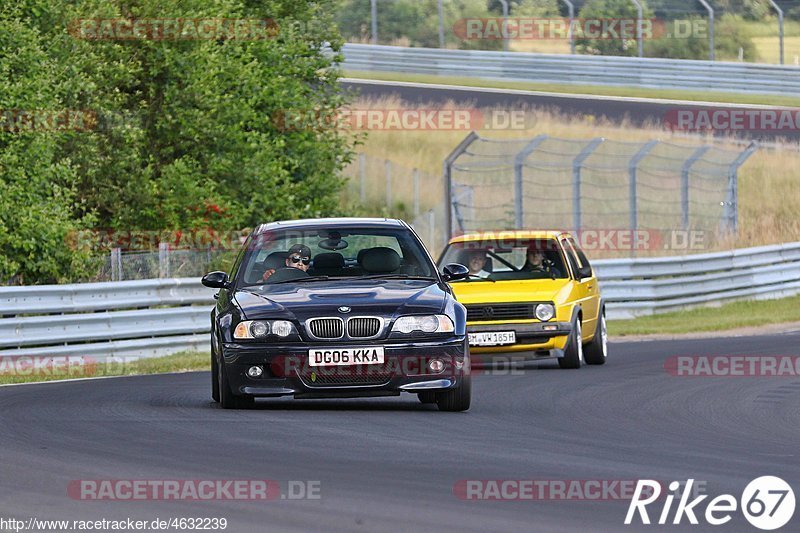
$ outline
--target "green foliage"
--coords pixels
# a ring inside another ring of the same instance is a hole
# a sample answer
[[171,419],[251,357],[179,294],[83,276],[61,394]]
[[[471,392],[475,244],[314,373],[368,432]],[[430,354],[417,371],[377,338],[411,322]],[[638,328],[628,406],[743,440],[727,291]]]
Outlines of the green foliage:
[[[588,0],[579,13],[579,18],[595,20],[611,19],[636,20],[638,12],[633,3],[628,0]],[[636,56],[638,52],[636,39],[593,39],[582,36],[575,36],[576,50],[580,53],[596,55],[631,56]],[[647,19],[652,18],[653,15],[646,2],[642,0],[643,10],[642,18]]]
[[[741,47],[745,61],[758,61],[757,49],[747,28],[741,17],[730,14],[726,14],[716,21],[715,34],[715,55],[717,60],[734,60],[738,58]],[[692,17],[688,19],[700,22],[698,27],[704,30],[686,37],[676,38],[662,38],[645,42],[645,56],[650,57],[656,57],[682,59],[708,59],[709,52],[708,26],[704,17]]]
[[770,3],[766,0],[717,0],[713,3],[716,8],[725,13],[736,14],[748,20],[761,20],[772,11]]
[[[221,230],[245,227],[273,219],[323,216],[338,211],[338,193],[343,184],[341,169],[350,160],[354,138],[330,128],[286,130],[274,118],[284,113],[333,113],[347,101],[337,82],[337,63],[342,42],[332,16],[334,0],[193,0],[85,1],[71,4],[60,0],[22,0],[0,11],[0,109],[88,109],[99,117],[99,128],[90,132],[0,132],[0,177],[4,191],[0,204],[0,281],[19,275],[28,283],[78,278],[82,271],[74,265],[84,252],[57,248],[63,233],[85,226],[131,230],[192,229],[211,227]],[[273,38],[258,40],[86,40],[69,34],[69,23],[81,18],[145,18],[275,19],[281,31]]]

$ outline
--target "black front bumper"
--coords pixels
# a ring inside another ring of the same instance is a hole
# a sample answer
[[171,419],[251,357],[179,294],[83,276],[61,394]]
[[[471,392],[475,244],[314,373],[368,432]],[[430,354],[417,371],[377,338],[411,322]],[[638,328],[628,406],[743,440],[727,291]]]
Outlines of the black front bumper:
[[[352,397],[397,395],[401,392],[418,392],[450,389],[458,386],[469,371],[469,357],[464,336],[424,342],[373,341],[373,345],[384,346],[384,365],[359,365],[335,367],[311,367],[308,363],[309,349],[333,347],[332,343],[296,343],[285,345],[242,343],[223,344],[223,361],[228,382],[234,394],[261,397],[274,397],[292,395],[297,398],[328,397]],[[426,363],[434,358],[442,360],[446,365],[441,373],[431,373]],[[264,371],[262,376],[253,379],[246,373],[251,366],[261,366]],[[367,343],[345,343],[334,346],[367,347]]]

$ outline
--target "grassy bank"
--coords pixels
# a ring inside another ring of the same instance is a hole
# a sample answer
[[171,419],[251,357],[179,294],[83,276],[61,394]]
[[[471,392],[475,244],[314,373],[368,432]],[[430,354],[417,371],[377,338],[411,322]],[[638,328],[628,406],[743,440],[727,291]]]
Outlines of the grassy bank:
[[32,366],[31,362],[21,359],[15,362],[8,358],[0,358],[0,384],[26,383],[69,379],[137,375],[144,375],[205,370],[210,370],[210,358],[207,352],[183,352],[174,355],[129,361],[124,358],[117,358],[114,362],[88,361],[79,366],[79,358],[64,359],[55,358],[53,365],[43,368]]
[[708,307],[624,320],[609,321],[608,325],[609,335],[616,336],[656,334],[678,334],[704,332],[724,331],[747,327],[754,327],[778,323],[800,322],[800,296],[783,299],[735,302],[716,307]]

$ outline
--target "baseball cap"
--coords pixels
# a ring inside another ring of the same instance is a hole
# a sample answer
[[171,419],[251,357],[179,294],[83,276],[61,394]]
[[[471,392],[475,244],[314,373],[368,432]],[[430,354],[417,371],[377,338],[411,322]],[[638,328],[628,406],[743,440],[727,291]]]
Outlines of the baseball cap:
[[307,257],[311,258],[311,251],[309,247],[305,245],[301,244],[294,244],[288,251],[288,255],[297,254],[304,258]]

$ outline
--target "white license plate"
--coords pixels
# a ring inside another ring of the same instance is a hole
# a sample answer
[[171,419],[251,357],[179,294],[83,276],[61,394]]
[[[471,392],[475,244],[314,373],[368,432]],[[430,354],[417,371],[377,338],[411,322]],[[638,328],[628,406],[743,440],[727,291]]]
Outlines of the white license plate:
[[516,335],[514,331],[507,331],[503,332],[484,332],[468,333],[469,344],[473,346],[493,346],[514,344],[516,341]]
[[380,364],[384,363],[384,347],[338,348],[309,349],[309,366],[336,366],[366,364]]

